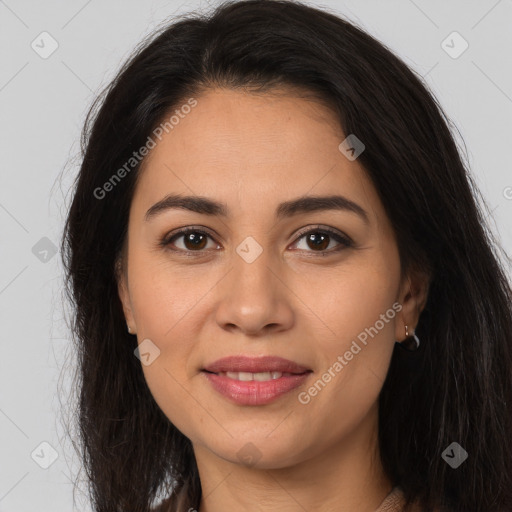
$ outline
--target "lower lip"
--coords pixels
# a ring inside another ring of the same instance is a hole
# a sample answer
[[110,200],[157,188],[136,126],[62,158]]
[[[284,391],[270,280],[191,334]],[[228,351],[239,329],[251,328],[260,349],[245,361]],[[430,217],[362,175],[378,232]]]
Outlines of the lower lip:
[[289,376],[285,376],[267,381],[241,381],[203,371],[204,374],[214,389],[238,405],[264,405],[270,403],[279,397],[289,392],[303,384],[311,372]]

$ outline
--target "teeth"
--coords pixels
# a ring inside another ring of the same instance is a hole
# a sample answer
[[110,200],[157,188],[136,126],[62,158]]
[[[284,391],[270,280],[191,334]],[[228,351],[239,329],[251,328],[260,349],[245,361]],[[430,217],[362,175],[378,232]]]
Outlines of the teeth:
[[235,380],[244,381],[265,381],[274,380],[279,378],[283,376],[288,376],[293,375],[289,373],[285,373],[277,371],[270,372],[260,372],[256,373],[244,372],[219,372],[218,375],[227,377]]

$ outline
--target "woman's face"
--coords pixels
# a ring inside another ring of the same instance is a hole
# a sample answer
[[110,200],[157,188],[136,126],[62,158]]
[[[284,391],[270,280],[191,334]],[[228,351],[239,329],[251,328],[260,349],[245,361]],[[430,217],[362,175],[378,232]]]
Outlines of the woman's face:
[[[318,103],[291,95],[261,95],[216,88],[196,98],[197,106],[180,111],[179,121],[163,134],[148,156],[132,201],[129,219],[126,271],[118,286],[127,321],[139,340],[143,372],[154,398],[171,422],[192,441],[195,450],[233,462],[265,468],[287,467],[355,441],[355,432],[376,433],[377,399],[387,372],[394,342],[404,338],[404,323],[416,325],[406,280],[401,281],[399,256],[392,228],[374,188],[357,159],[351,160],[338,148],[348,134],[343,134],[332,112]],[[214,207],[192,212],[185,196],[222,204],[224,216]],[[169,195],[182,197],[182,208],[168,204],[149,210]],[[257,361],[264,356],[284,358],[297,366],[280,367],[275,360]],[[229,356],[249,358],[242,362],[234,360],[212,367],[214,362]],[[313,203],[310,199],[340,195],[336,201]],[[182,229],[191,228],[192,233],[176,235]]]

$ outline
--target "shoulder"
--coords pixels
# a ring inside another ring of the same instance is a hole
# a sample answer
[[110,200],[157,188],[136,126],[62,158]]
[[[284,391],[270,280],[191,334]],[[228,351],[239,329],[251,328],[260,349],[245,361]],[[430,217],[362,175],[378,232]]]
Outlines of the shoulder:
[[399,486],[395,486],[391,491],[386,497],[376,510],[375,512],[401,512],[405,503],[405,499],[402,491]]
[[[392,490],[379,506],[375,512],[404,512],[406,500],[404,494],[402,490],[399,486],[395,486]],[[407,512],[423,512],[422,507],[418,503],[414,503],[408,510]],[[436,508],[435,512],[440,512],[440,510]]]
[[[405,506],[406,502],[404,494],[400,486],[395,486],[388,495],[378,507],[375,512],[405,512]],[[413,503],[407,510],[407,512],[423,512],[422,507],[417,503]],[[434,512],[440,512],[438,509]]]

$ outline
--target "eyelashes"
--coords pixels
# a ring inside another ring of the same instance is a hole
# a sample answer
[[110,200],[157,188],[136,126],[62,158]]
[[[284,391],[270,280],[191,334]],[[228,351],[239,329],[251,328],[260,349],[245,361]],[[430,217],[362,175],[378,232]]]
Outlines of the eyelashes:
[[[354,247],[354,243],[352,239],[343,233],[326,227],[316,226],[316,227],[305,229],[298,233],[296,240],[292,245],[295,246],[303,239],[305,239],[306,246],[309,247],[308,242],[312,243],[314,247],[318,247],[320,250],[297,249],[300,251],[320,256],[325,256],[336,253],[348,248]],[[206,246],[209,239],[214,241],[213,235],[201,228],[192,226],[171,233],[163,237],[158,245],[175,253],[187,256],[199,256],[211,251]],[[184,248],[176,248],[175,243],[180,237],[183,241]],[[329,246],[333,240],[339,244],[333,249],[325,248]],[[185,244],[190,244],[194,249],[187,248]]]

